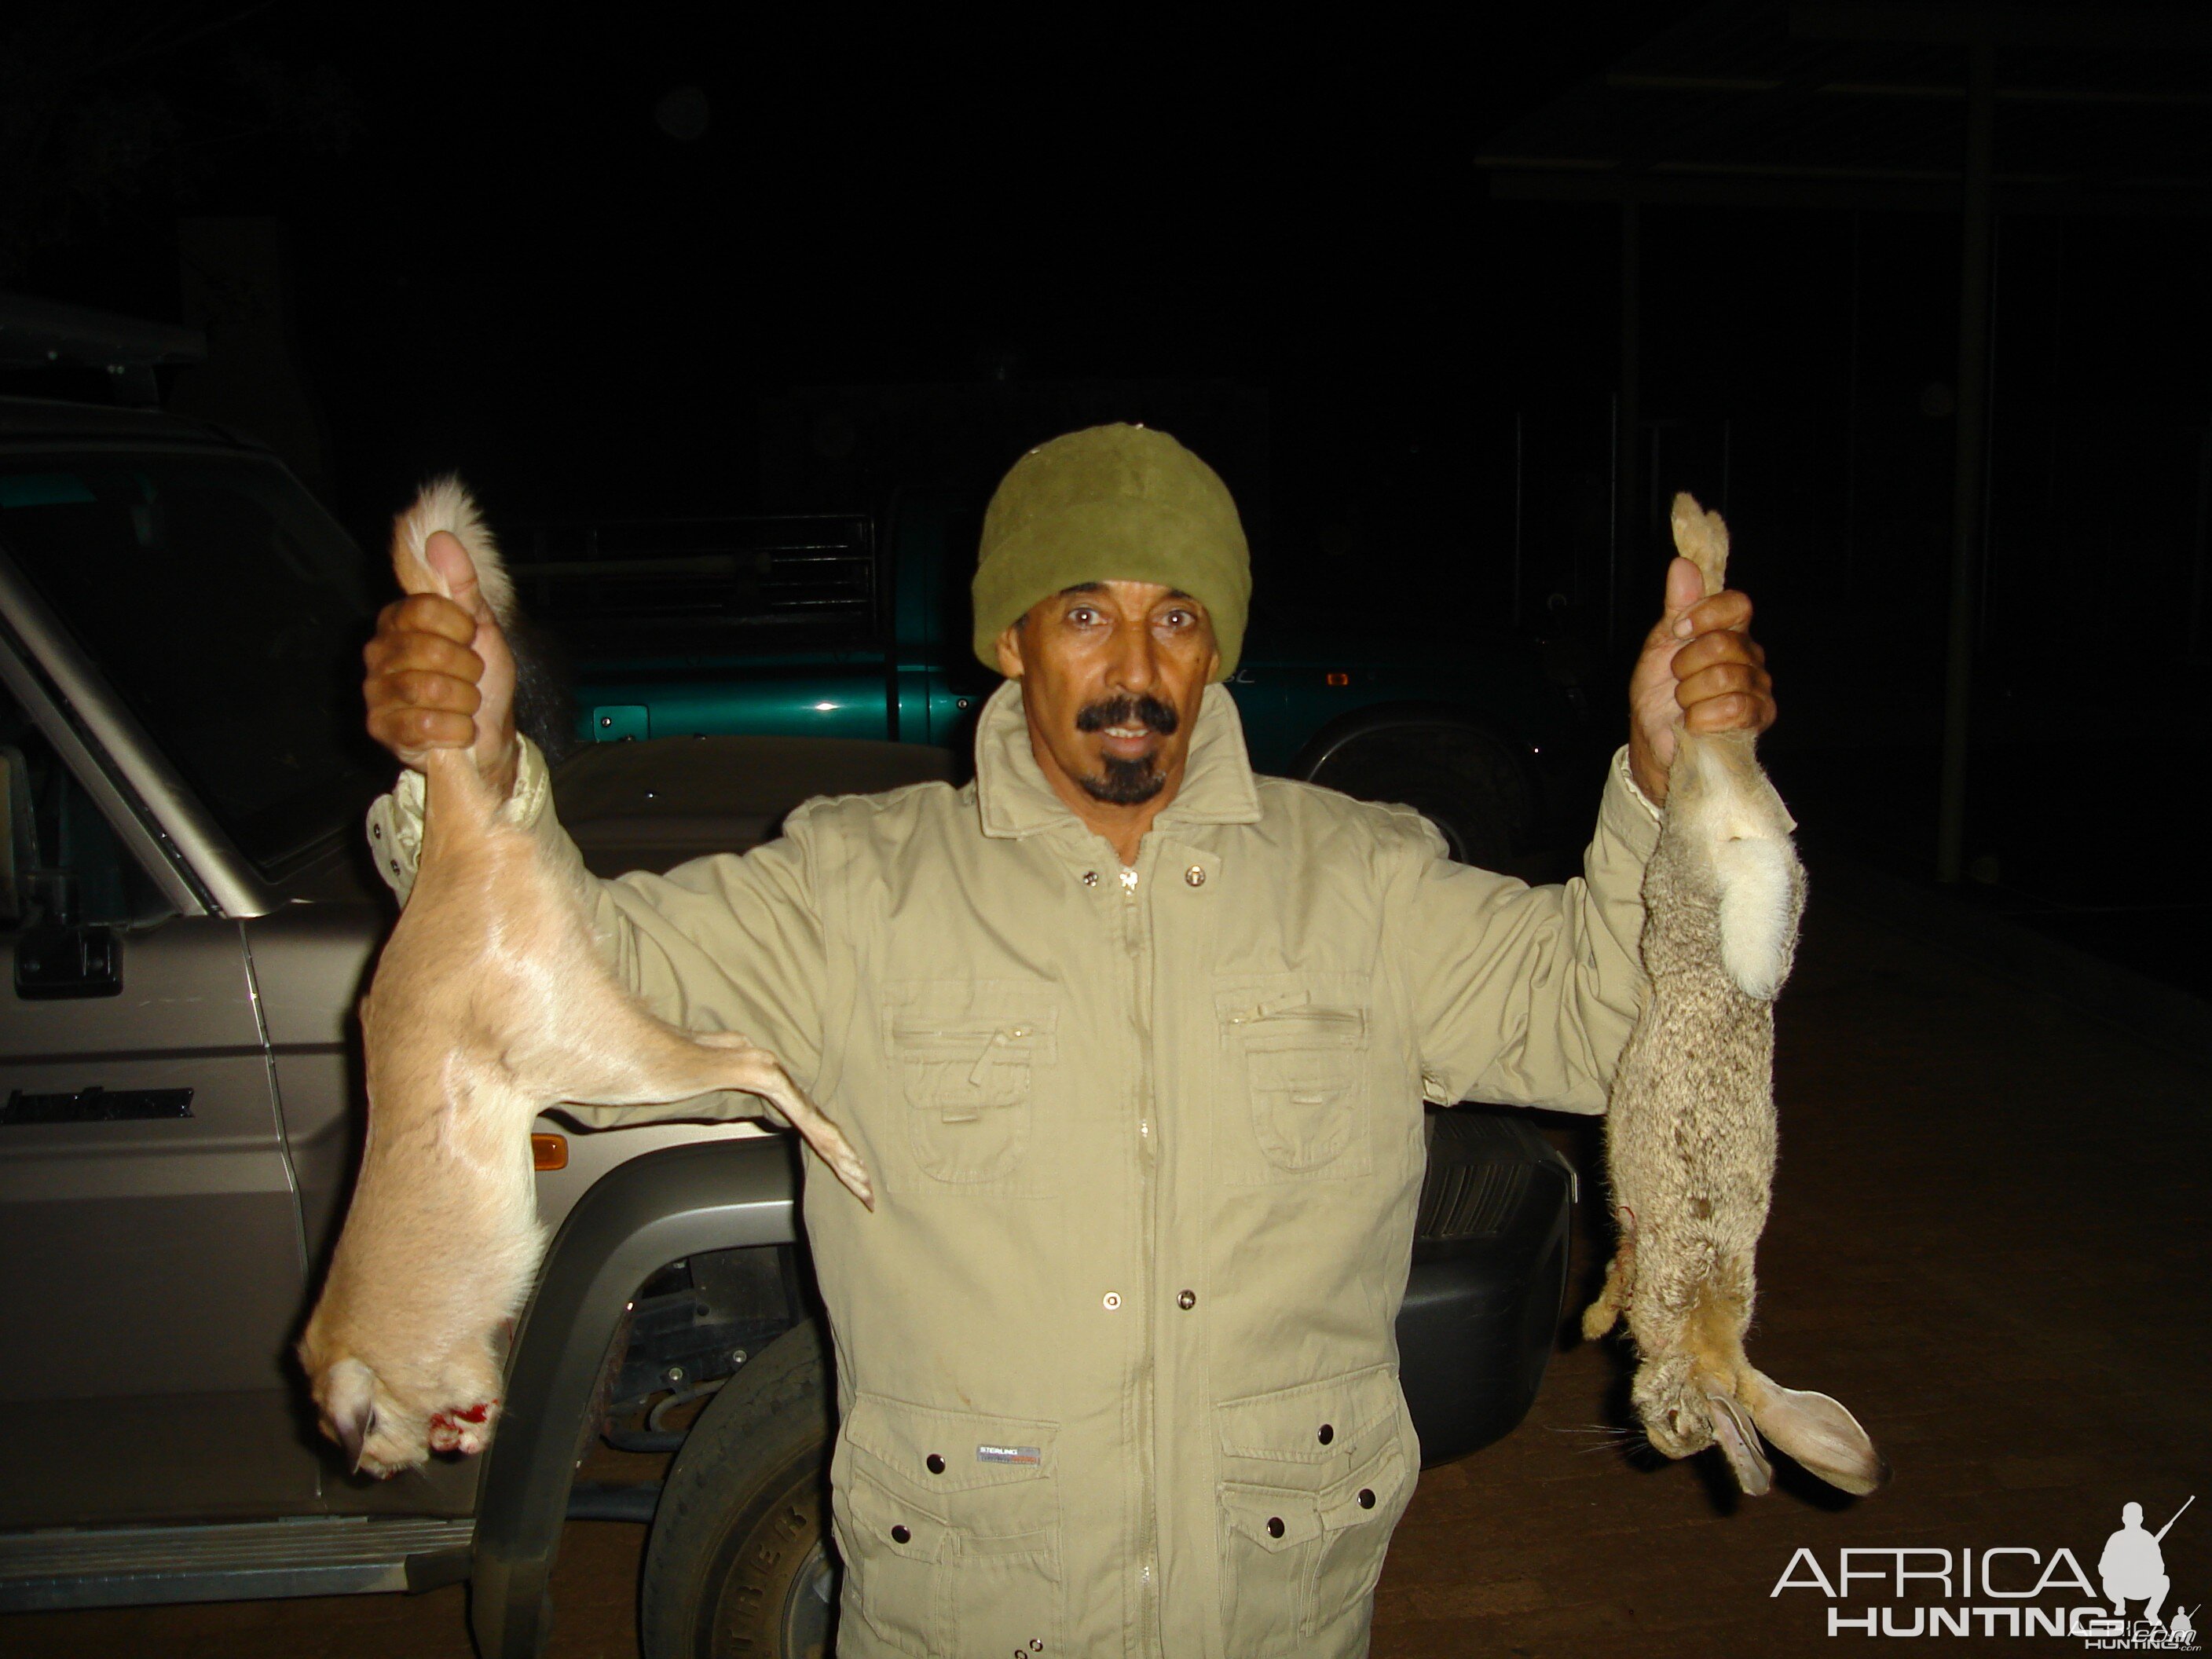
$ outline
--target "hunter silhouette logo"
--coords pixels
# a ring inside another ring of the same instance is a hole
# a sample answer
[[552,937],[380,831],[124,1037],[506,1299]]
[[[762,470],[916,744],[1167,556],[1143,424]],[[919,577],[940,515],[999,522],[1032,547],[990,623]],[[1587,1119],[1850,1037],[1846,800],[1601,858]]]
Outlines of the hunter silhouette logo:
[[2185,1612],[2177,1613],[2173,1629],[2168,1630],[2160,1615],[2171,1586],[2164,1565],[2161,1545],[2168,1531],[2195,1501],[2193,1493],[2154,1535],[2142,1527],[2142,1505],[2131,1500],[2124,1506],[2121,1528],[2110,1535],[2099,1561],[2099,1576],[2115,1618],[2125,1620],[2129,1601],[2142,1601],[2142,1620],[2154,1630],[2184,1641],[2194,1640],[2193,1624]]

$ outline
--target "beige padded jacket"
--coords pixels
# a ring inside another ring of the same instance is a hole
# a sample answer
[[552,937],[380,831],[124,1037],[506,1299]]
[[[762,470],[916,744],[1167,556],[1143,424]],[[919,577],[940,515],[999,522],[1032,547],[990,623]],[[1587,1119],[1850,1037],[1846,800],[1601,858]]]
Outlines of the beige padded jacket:
[[[841,1656],[1145,1655],[1228,1659],[1364,1654],[1374,1585],[1419,1462],[1398,1383],[1395,1334],[1424,1167],[1423,1103],[1477,1099],[1598,1112],[1641,996],[1639,881],[1657,824],[1617,760],[1581,881],[1539,888],[1448,861],[1439,836],[1418,814],[1251,773],[1232,700],[1208,688],[1181,793],[1157,818],[1131,871],[1052,793],[1031,755],[1018,685],[1009,683],[982,714],[975,783],[811,801],[756,851],[593,885],[600,938],[623,979],[667,1018],[699,1030],[738,1030],[777,1053],[855,1144],[877,1180],[879,1208],[869,1214],[824,1170],[811,1172],[803,1210],[836,1343],[842,1426],[833,1466],[835,1537],[845,1565]],[[601,1123],[760,1110],[749,1100],[577,1115]],[[403,793],[380,805],[379,850],[405,848],[417,823]],[[529,781],[518,802],[562,859],[576,855]]]

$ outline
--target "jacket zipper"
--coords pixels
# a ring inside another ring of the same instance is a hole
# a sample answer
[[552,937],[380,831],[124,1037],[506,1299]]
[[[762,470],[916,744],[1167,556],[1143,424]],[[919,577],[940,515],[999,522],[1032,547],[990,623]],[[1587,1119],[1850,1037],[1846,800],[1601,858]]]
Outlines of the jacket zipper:
[[1358,1026],[1364,1024],[1364,1015],[1360,1011],[1315,1007],[1283,997],[1228,1015],[1225,1023],[1233,1027],[1277,1022],[1294,1024],[1316,1024]]
[[1139,1282],[1143,1286],[1143,1349],[1138,1392],[1139,1548],[1138,1563],[1140,1651],[1158,1652],[1158,1585],[1153,1566],[1158,1555],[1157,1356],[1155,1318],[1157,1256],[1158,1137],[1151,1042],[1151,936],[1140,892],[1142,851],[1139,866],[1121,871],[1125,945],[1131,958],[1131,1017],[1138,1038],[1139,1176],[1141,1197],[1139,1221]]
[[1016,1045],[1025,1045],[1035,1032],[1026,1025],[950,1027],[951,1026],[893,1025],[893,1041],[913,1044],[927,1055],[931,1051],[920,1046],[928,1038],[956,1046],[953,1053],[933,1057],[954,1060],[965,1055],[973,1046],[976,1057],[965,1079],[969,1088],[981,1088],[986,1070],[995,1063],[1027,1063],[1030,1054]]
[[1030,1027],[1021,1024],[982,1024],[965,1025],[896,1024],[892,1027],[895,1039],[911,1040],[935,1038],[967,1043],[981,1042],[998,1046],[1024,1040],[1034,1034]]

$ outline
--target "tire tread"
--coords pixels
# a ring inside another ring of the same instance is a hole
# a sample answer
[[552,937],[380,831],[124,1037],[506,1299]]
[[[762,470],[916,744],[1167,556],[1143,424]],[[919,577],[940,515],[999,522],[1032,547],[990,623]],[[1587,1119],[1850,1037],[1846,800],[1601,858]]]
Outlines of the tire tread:
[[648,1540],[640,1603],[643,1659],[703,1659],[714,1650],[708,1623],[715,1613],[720,1585],[708,1582],[736,1522],[812,1443],[825,1480],[831,1427],[828,1360],[817,1327],[805,1322],[781,1335],[740,1371],[701,1414],[670,1470]]

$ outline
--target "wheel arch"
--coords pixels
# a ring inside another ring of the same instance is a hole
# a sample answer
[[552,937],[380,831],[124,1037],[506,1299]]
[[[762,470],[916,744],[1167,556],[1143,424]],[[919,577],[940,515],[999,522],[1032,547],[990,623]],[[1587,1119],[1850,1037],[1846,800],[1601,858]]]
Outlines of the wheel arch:
[[550,1245],[515,1334],[499,1433],[487,1453],[479,1483],[471,1565],[471,1623],[479,1652],[488,1659],[536,1659],[550,1632],[549,1582],[580,1448],[596,1425],[595,1398],[601,1374],[634,1292],[658,1268],[696,1251],[788,1243],[797,1237],[794,1162],[787,1136],[702,1141],[647,1152],[611,1170],[577,1200]]
[[1366,705],[1334,717],[1308,738],[1291,763],[1288,776],[1308,781],[1331,759],[1357,741],[1388,731],[1421,726],[1444,726],[1466,730],[1510,757],[1526,771],[1522,746],[1508,740],[1498,728],[1469,707],[1440,701],[1405,700]]
[[1475,708],[1441,701],[1406,700],[1364,706],[1334,718],[1310,738],[1292,761],[1289,775],[1304,781],[1322,781],[1322,772],[1356,754],[1365,745],[1408,731],[1440,730],[1460,733],[1474,740],[1502,769],[1499,786],[1492,790],[1506,843],[1494,849],[1499,856],[1519,848],[1539,826],[1544,817],[1545,787],[1526,744],[1510,738]]

